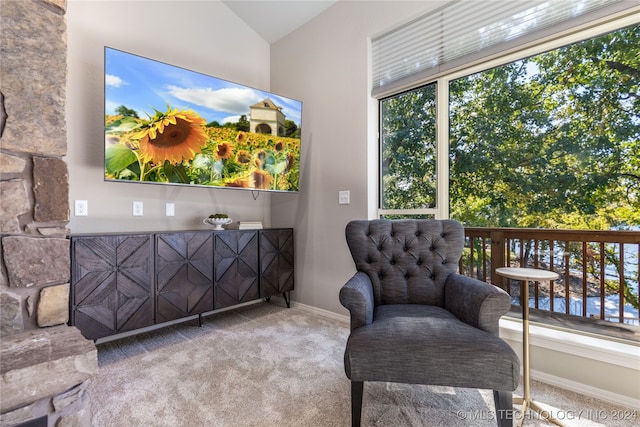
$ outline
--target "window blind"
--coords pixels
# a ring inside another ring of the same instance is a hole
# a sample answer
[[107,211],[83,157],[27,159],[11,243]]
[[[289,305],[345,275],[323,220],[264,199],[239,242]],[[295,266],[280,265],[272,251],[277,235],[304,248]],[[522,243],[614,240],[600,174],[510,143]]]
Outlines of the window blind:
[[640,2],[635,0],[509,0],[465,1],[458,0],[449,3],[392,31],[372,39],[373,88],[371,93],[375,97],[381,97],[409,87],[411,83],[426,81],[430,77],[505,51],[615,13],[638,6]]

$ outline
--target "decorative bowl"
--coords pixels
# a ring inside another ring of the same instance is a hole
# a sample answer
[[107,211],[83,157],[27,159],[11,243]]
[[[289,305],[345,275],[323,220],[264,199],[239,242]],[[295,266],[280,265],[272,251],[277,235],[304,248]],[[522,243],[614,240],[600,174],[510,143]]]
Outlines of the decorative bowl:
[[223,225],[230,224],[232,221],[232,219],[227,217],[228,218],[204,218],[203,223],[214,226],[213,230],[223,230]]

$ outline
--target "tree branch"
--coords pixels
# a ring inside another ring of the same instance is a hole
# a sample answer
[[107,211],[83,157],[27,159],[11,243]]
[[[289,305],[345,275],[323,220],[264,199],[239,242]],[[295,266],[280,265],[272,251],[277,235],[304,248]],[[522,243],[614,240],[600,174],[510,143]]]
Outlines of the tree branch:
[[596,57],[592,57],[591,60],[595,63],[602,62],[610,69],[618,71],[622,73],[628,74],[636,78],[640,78],[640,69],[639,69],[617,61],[603,60]]

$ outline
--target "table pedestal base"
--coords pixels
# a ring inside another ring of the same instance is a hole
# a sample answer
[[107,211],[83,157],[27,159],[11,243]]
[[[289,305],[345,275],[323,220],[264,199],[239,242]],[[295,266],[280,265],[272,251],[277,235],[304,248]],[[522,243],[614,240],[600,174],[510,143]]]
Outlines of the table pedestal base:
[[547,420],[552,423],[562,427],[565,426],[560,421],[553,417],[551,415],[549,411],[545,410],[537,404],[531,399],[526,399],[523,397],[516,397],[513,399],[513,403],[518,405],[522,405],[520,416],[517,422],[517,426],[521,427],[525,418],[527,410],[531,410],[539,414],[543,418]]
[[557,273],[550,271],[528,268],[500,267],[495,270],[497,274],[512,279],[519,280],[521,283],[520,301],[523,308],[523,390],[524,397],[513,398],[513,403],[522,405],[520,417],[516,426],[521,427],[529,409],[537,413],[543,418],[559,426],[564,426],[561,422],[551,416],[550,412],[545,410],[535,403],[530,397],[530,365],[529,324],[529,312],[528,281],[554,280],[559,277]]

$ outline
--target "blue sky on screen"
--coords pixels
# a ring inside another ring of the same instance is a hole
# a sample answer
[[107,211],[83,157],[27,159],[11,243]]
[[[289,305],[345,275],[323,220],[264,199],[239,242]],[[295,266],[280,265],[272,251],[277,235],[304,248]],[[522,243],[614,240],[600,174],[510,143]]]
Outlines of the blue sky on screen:
[[115,108],[123,105],[136,111],[140,117],[145,119],[155,114],[154,108],[162,112],[166,111],[167,103],[173,108],[181,109],[186,108],[191,109],[204,118],[207,122],[216,121],[221,124],[228,122],[237,122],[241,115],[245,114],[249,120],[249,107],[269,97],[276,105],[280,106],[287,119],[295,122],[297,126],[301,126],[302,103],[298,101],[203,74],[110,48],[105,48],[105,114],[115,114]]

